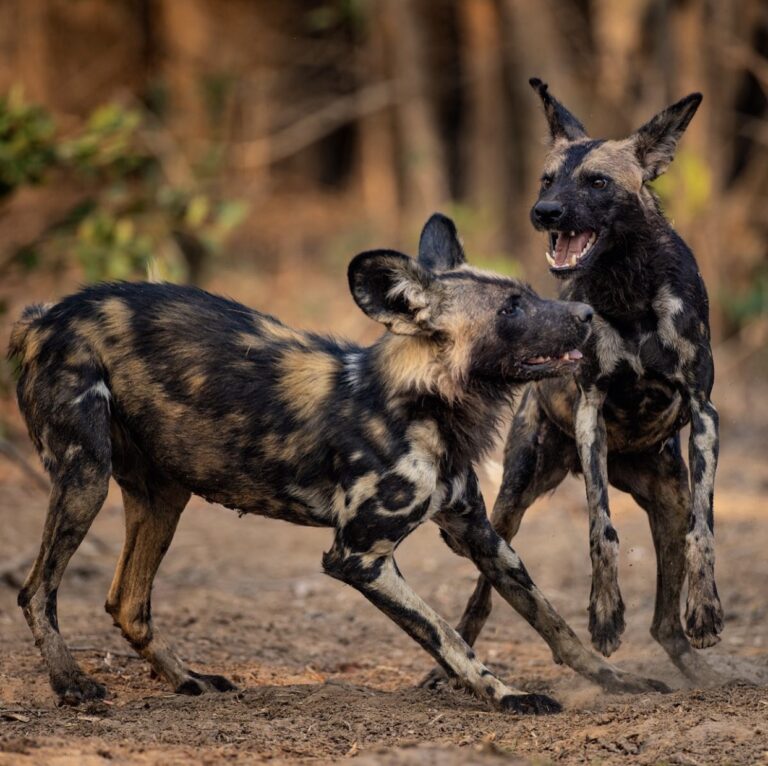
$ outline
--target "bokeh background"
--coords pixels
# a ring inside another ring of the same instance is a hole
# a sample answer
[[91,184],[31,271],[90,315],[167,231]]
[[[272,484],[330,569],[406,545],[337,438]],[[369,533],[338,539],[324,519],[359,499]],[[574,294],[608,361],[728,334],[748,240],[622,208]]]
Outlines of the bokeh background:
[[[437,208],[454,214],[473,259],[548,287],[539,241],[526,217],[540,172],[545,131],[538,104],[526,81],[532,75],[542,76],[596,136],[623,136],[668,103],[695,89],[705,93],[704,103],[688,131],[671,172],[657,184],[670,216],[696,253],[713,297],[713,320],[718,337],[727,338],[765,310],[768,279],[768,6],[759,0],[621,0],[280,0],[1,0],[0,5],[0,269],[5,310],[27,298],[32,285],[53,276],[59,293],[82,281],[106,278],[164,278],[215,285],[225,272],[238,272],[236,285],[296,278],[311,288],[311,273],[330,270],[343,293],[342,266],[359,249],[374,246],[413,248],[421,223]],[[313,304],[312,288],[292,297]]]
[[[274,314],[291,324],[370,342],[381,331],[355,308],[346,288],[346,264],[359,250],[390,246],[414,253],[422,222],[436,209],[455,217],[473,263],[523,278],[553,296],[542,239],[528,223],[546,144],[546,126],[528,77],[542,77],[597,137],[625,136],[663,107],[694,90],[705,94],[669,172],[655,183],[667,213],[696,254],[710,293],[717,376],[714,398],[721,415],[721,456],[715,501],[718,583],[728,617],[723,642],[708,655],[734,679],[768,679],[768,523],[768,406],[768,2],[764,0],[0,0],[0,351],[5,349],[11,322],[28,302],[52,300],[99,279],[165,279],[198,284]],[[415,681],[431,666],[427,656],[357,594],[320,574],[320,551],[328,546],[327,530],[304,530],[253,516],[245,521],[193,499],[159,575],[153,613],[197,669],[229,675],[246,688],[244,698],[174,698],[135,660],[101,608],[123,537],[122,501],[115,488],[69,568],[62,589],[62,627],[81,660],[115,695],[109,727],[97,716],[55,709],[41,663],[15,596],[37,552],[49,488],[13,400],[13,369],[0,352],[0,721],[0,762],[116,762],[194,762],[206,751],[212,762],[339,757],[425,739],[462,748],[450,763],[467,763],[468,744],[543,759],[627,764],[627,754],[641,752],[643,763],[758,763],[764,756],[765,692],[738,688],[606,702],[552,662],[548,649],[510,609],[496,608],[478,649],[498,671],[528,691],[554,691],[570,711],[535,724],[490,713],[478,703],[414,691]],[[574,478],[531,510],[515,542],[534,578],[583,638],[590,578],[583,482]],[[612,512],[621,536],[621,580],[631,624],[617,663],[683,685],[647,632],[653,607],[654,555],[644,515],[625,495],[611,493]],[[476,576],[470,562],[453,557],[429,524],[404,541],[398,559],[417,590],[451,621],[458,619]],[[491,506],[501,477],[493,461],[482,468],[483,493]]]
[[[709,290],[721,397],[736,421],[754,425],[768,358],[768,2],[751,0],[192,0],[0,0],[0,345],[5,346],[11,321],[32,300],[54,300],[83,283],[103,279],[161,279],[197,283],[309,328],[370,340],[380,331],[355,308],[346,290],[345,265],[359,250],[387,246],[414,252],[421,224],[437,209],[455,217],[473,263],[520,276],[548,295],[556,290],[543,260],[544,242],[528,222],[546,144],[546,126],[528,77],[541,76],[596,136],[625,136],[666,105],[696,89],[706,96],[667,174],[654,183],[668,215],[695,252]],[[25,440],[12,395],[12,365],[0,360],[0,444]]]

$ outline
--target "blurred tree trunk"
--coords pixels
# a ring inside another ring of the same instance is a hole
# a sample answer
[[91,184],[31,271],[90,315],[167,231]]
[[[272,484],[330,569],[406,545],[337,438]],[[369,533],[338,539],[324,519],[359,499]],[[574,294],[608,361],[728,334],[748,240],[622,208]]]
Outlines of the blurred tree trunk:
[[429,75],[425,63],[424,49],[426,38],[423,21],[415,0],[383,0],[385,32],[387,36],[387,50],[397,91],[396,120],[402,167],[402,205],[408,221],[422,221],[432,212],[442,206],[449,198],[446,165],[429,92]]
[[[637,101],[636,86],[641,68],[643,33],[643,24],[652,0],[624,0],[620,3],[610,0],[595,0],[592,8],[594,20],[595,62],[601,99],[610,102],[617,111],[626,109],[627,102]],[[630,110],[625,130],[631,129],[632,109]]]
[[[672,201],[670,216],[683,237],[687,240],[696,256],[700,271],[706,284],[710,286],[722,284],[722,258],[721,224],[713,196],[715,185],[722,176],[723,169],[718,165],[723,153],[711,125],[718,107],[717,94],[711,91],[689,126],[678,152],[700,164],[709,178],[709,194],[704,206],[692,204],[697,190],[689,187],[693,183],[707,183],[704,179],[682,167],[682,199]],[[707,67],[707,51],[702,43],[709,35],[710,26],[706,7],[701,3],[685,3],[676,6],[670,14],[670,42],[674,57],[674,77],[670,78],[670,90],[664,104],[674,101],[693,91],[706,90],[709,83]],[[710,319],[714,336],[720,336],[722,321],[718,303],[712,307]]]
[[[527,0],[502,0],[505,46],[510,82],[511,145],[515,180],[513,191],[522,202],[514,208],[513,218],[515,250],[513,254],[523,264],[527,278],[540,290],[552,295],[554,289],[543,262],[544,243],[542,237],[530,225],[526,213],[536,196],[548,137],[548,133],[540,101],[527,82],[530,77],[537,76],[550,83],[552,91],[582,119],[588,121],[588,91],[579,75],[584,63],[574,61],[571,49],[557,32],[565,4],[549,0],[534,3]],[[585,30],[576,25],[571,34],[586,40]]]
[[[358,174],[364,206],[369,220],[378,222],[383,229],[399,230],[398,167],[393,121],[393,109],[387,108],[363,117],[358,122],[359,147],[358,158]],[[375,0],[370,3],[366,27],[366,39],[358,54],[359,66],[359,89],[370,83],[382,82],[392,77],[387,67],[386,42],[383,32],[382,16],[382,3],[387,0]]]
[[63,0],[19,0],[15,3],[17,16],[17,38],[24,42],[15,47],[15,79],[22,82],[28,99],[44,103],[48,108],[62,113],[81,114],[104,102],[106,93],[111,95],[120,90],[137,90],[142,86],[145,75],[143,63],[143,39],[140,12],[130,3],[101,0],[84,0],[74,3]]
[[511,139],[506,113],[507,102],[504,75],[503,47],[501,21],[496,0],[465,0],[461,5],[460,27],[462,32],[466,78],[467,106],[466,110],[467,138],[463,160],[466,174],[466,196],[471,205],[479,211],[487,230],[482,246],[487,250],[498,251],[510,243],[507,224],[510,217],[510,172],[508,150]]
[[17,52],[17,70],[19,78],[23,84],[28,98],[35,101],[50,104],[49,76],[51,72],[50,58],[51,42],[50,35],[52,30],[49,22],[48,5],[47,0],[28,0],[17,4],[19,35],[25,42],[24,49]]

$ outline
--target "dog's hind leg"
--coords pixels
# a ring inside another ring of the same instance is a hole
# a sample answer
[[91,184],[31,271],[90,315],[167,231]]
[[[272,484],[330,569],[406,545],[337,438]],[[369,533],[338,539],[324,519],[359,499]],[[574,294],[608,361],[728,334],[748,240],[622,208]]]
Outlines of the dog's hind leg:
[[[557,487],[567,475],[568,470],[579,465],[574,444],[544,414],[530,388],[523,399],[515,416],[506,442],[502,484],[490,519],[495,531],[508,543],[516,535],[526,511],[537,497]],[[456,630],[470,646],[474,645],[491,612],[493,586],[481,573]],[[420,687],[433,688],[448,679],[441,667],[436,667],[421,680]]]
[[39,554],[18,596],[18,601],[48,668],[52,687],[61,704],[77,704],[85,700],[99,699],[105,697],[105,688],[83,672],[73,657],[59,631],[57,612],[57,592],[66,566],[85,536],[107,495],[110,472],[109,410],[107,401],[99,389],[93,386],[78,396],[68,397],[51,418],[46,427],[43,442],[46,460],[52,480],[52,490]]
[[154,626],[151,614],[151,589],[157,571],[174,535],[179,518],[189,499],[190,493],[172,482],[161,480],[128,482],[120,476],[126,519],[126,533],[124,545],[107,599],[105,607],[124,636],[139,655],[146,659],[157,674],[168,681],[178,693],[197,695],[207,691],[229,691],[235,688],[227,679],[220,676],[199,674],[189,669]]
[[711,685],[725,681],[691,645],[683,629],[680,614],[680,597],[685,575],[685,550],[691,503],[688,474],[681,452],[679,435],[669,440],[660,453],[655,451],[634,455],[614,455],[609,457],[608,472],[610,482],[619,489],[631,493],[636,502],[647,512],[657,558],[657,583],[655,608],[651,630],[652,636],[660,643],[676,666],[691,683]]

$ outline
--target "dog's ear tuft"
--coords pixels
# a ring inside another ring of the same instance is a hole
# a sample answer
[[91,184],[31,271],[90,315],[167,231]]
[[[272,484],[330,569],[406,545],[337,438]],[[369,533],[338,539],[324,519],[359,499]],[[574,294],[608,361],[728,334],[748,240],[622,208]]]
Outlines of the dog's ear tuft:
[[643,169],[643,181],[651,181],[665,172],[672,161],[679,141],[702,101],[702,93],[692,93],[657,114],[634,133],[632,137],[638,159]]
[[431,292],[432,280],[430,273],[411,258],[399,252],[387,250],[376,250],[359,254],[351,262],[348,269],[348,278],[351,293],[358,306],[372,319],[383,324],[393,333],[403,335],[430,334],[434,329],[432,325],[433,296]]
[[447,271],[466,263],[466,257],[454,223],[451,219],[439,213],[434,213],[429,219],[422,230],[419,243],[419,251],[418,260],[419,264],[433,272]]
[[552,143],[562,140],[574,141],[588,137],[587,132],[582,123],[567,109],[549,93],[547,84],[535,77],[530,79],[529,83],[538,94],[542,101],[549,126]]

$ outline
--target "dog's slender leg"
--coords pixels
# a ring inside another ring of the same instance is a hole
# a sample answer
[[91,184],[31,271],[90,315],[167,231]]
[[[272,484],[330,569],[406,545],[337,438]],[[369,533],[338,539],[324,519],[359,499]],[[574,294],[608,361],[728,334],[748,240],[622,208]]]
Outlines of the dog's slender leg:
[[682,457],[678,435],[665,445],[661,453],[654,451],[635,455],[613,456],[609,459],[609,480],[617,488],[630,493],[639,505],[647,511],[657,558],[657,584],[655,608],[651,630],[652,635],[666,651],[672,661],[688,680],[697,684],[713,685],[724,680],[692,647],[683,630],[680,613],[680,596],[685,575],[685,541],[690,515],[690,494],[688,472]]
[[[86,422],[74,418],[61,427],[61,432],[75,438],[65,447],[55,450],[61,454],[51,472],[53,485],[39,555],[19,594],[18,601],[48,668],[52,687],[60,703],[75,705],[85,700],[99,699],[105,697],[105,688],[83,672],[70,652],[59,632],[57,613],[57,591],[68,562],[82,541],[106,498],[110,473],[110,454],[107,404],[100,399],[93,403]],[[52,429],[51,441],[57,439]]]
[[575,429],[577,446],[585,479],[589,516],[590,553],[592,564],[592,583],[589,608],[589,627],[593,646],[605,656],[609,656],[620,646],[620,637],[624,630],[624,606],[618,583],[619,538],[611,522],[608,501],[607,458],[607,436],[601,408],[606,394],[593,386],[581,391],[575,409]]
[[[719,437],[718,433],[719,423],[717,411],[705,393],[695,389],[691,396],[691,425],[689,445],[689,463],[691,467],[693,498],[689,529],[686,538],[686,567],[688,578],[688,586],[685,629],[693,645],[698,648],[705,648],[718,643],[723,626],[723,612],[716,585],[714,571],[715,562],[713,500],[715,471],[718,457]],[[702,364],[707,364],[711,369],[711,356],[706,348],[707,358]]]
[[[506,441],[502,485],[491,515],[491,525],[507,543],[516,535],[526,511],[536,498],[558,486],[578,460],[572,441],[566,438],[542,412],[533,391],[528,389],[514,418]],[[481,573],[456,630],[470,646],[474,645],[491,611],[493,587]],[[436,667],[423,678],[419,686],[433,688],[448,679],[442,668]]]
[[445,509],[434,519],[452,539],[455,547],[462,547],[497,591],[547,642],[557,663],[564,663],[581,675],[612,692],[669,691],[663,683],[619,670],[585,648],[571,629],[534,584],[517,554],[495,531],[489,524],[475,475],[470,475],[467,484],[467,494],[464,506]]
[[487,700],[499,708],[522,713],[557,713],[562,707],[554,700],[542,694],[530,694],[506,686],[477,659],[474,652],[444,619],[440,617],[410,588],[401,575],[391,554],[384,555],[344,553],[346,547],[337,540],[332,549],[324,555],[323,566],[327,573],[347,583],[358,590],[424,648],[447,672],[481,699]]
[[136,652],[149,662],[154,671],[169,682],[178,693],[197,695],[207,691],[227,691],[235,688],[227,679],[220,676],[199,674],[189,669],[153,625],[150,600],[153,581],[160,563],[170,544],[181,514],[190,496],[189,492],[177,486],[153,484],[146,492],[136,487],[123,490],[126,519],[126,535],[124,545],[107,599],[105,608]]

